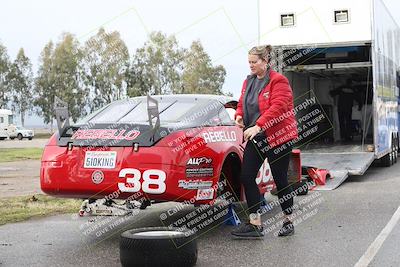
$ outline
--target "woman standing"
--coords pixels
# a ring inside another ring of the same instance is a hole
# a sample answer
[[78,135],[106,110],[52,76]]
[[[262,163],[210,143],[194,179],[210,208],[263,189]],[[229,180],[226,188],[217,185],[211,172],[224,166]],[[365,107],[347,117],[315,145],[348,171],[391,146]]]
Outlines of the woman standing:
[[272,47],[268,45],[253,47],[247,55],[251,73],[244,82],[235,117],[236,124],[244,130],[244,138],[247,142],[244,152],[240,179],[244,187],[248,208],[250,213],[248,222],[237,227],[232,233],[235,237],[251,238],[264,236],[261,220],[260,209],[260,193],[255,180],[258,172],[265,159],[267,157],[278,192],[279,201],[285,216],[283,226],[278,233],[280,237],[294,234],[294,228],[290,218],[292,212],[293,200],[291,196],[292,190],[288,182],[287,174],[292,145],[290,141],[297,138],[297,126],[293,110],[293,94],[287,78],[269,68],[269,61],[271,57]]

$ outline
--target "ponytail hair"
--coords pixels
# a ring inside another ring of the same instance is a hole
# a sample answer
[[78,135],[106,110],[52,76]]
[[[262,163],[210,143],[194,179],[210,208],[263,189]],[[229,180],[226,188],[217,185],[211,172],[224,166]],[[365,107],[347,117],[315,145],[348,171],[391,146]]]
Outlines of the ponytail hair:
[[256,46],[250,49],[248,53],[250,55],[256,55],[260,58],[268,62],[271,57],[272,51],[273,49],[271,45],[264,45],[262,46]]

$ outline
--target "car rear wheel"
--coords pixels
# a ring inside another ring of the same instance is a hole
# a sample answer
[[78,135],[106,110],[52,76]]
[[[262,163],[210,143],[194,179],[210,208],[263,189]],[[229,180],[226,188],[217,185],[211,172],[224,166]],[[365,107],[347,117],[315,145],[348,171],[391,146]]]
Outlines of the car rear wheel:
[[17,136],[18,140],[22,140],[23,138],[22,134],[20,132]]
[[142,228],[129,230],[122,233],[120,241],[120,258],[122,266],[194,266],[197,261],[197,256],[198,252],[196,239],[194,237],[189,231],[181,231],[173,228],[161,227],[152,227],[150,228]]
[[32,137],[27,138],[30,140],[31,140],[34,138]]

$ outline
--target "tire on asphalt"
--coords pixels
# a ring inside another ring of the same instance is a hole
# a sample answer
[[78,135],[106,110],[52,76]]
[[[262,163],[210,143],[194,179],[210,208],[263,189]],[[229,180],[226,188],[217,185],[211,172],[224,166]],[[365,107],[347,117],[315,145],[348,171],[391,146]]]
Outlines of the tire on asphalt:
[[389,167],[393,165],[393,153],[391,152],[387,154],[381,158],[380,163],[381,161],[381,166],[384,167]]
[[18,140],[22,140],[23,138],[22,134],[19,133],[17,136]]
[[120,259],[122,266],[194,266],[197,261],[197,243],[195,237],[188,231],[182,231],[165,227],[153,227],[149,228],[139,228],[126,231],[121,234],[120,243]]

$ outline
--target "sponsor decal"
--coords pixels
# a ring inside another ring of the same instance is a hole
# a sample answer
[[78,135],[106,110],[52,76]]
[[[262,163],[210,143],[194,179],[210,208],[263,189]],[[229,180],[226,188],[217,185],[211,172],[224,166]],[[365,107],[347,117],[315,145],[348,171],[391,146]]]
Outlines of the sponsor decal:
[[204,139],[205,143],[209,143],[226,142],[232,142],[237,140],[236,133],[235,131],[229,131],[231,132],[225,131],[215,131],[211,132],[205,132],[202,134]]
[[260,168],[257,175],[255,180],[257,185],[263,184],[262,185],[263,187],[267,189],[267,191],[271,191],[274,187],[275,184],[273,178],[272,173],[270,169],[270,166],[267,159],[266,159]]
[[214,191],[214,189],[213,188],[209,188],[207,189],[198,189],[197,191],[196,200],[206,200],[213,199]]
[[120,129],[79,129],[72,135],[71,139],[77,139],[75,140],[84,139],[101,139],[122,140],[128,140],[128,141],[136,139],[140,134],[140,132],[136,130],[127,131],[124,129],[118,130]]
[[214,169],[212,166],[212,161],[214,161],[210,158],[204,157],[199,157],[197,158],[190,158],[187,163],[186,166],[186,176],[187,178],[196,177],[213,177],[214,175]]
[[104,179],[104,175],[102,171],[98,170],[97,170],[92,173],[92,181],[94,184],[98,184],[102,183]]
[[202,164],[210,164],[212,163],[212,159],[210,158],[205,157],[201,157],[199,158],[190,158],[187,163],[187,166],[198,166]]
[[186,169],[186,175],[188,178],[195,177],[213,177],[214,175],[214,170],[211,166],[210,168],[190,168]]
[[189,190],[196,189],[206,189],[211,187],[212,185],[212,181],[193,180],[187,181],[189,180],[179,180],[178,183],[178,187]]

